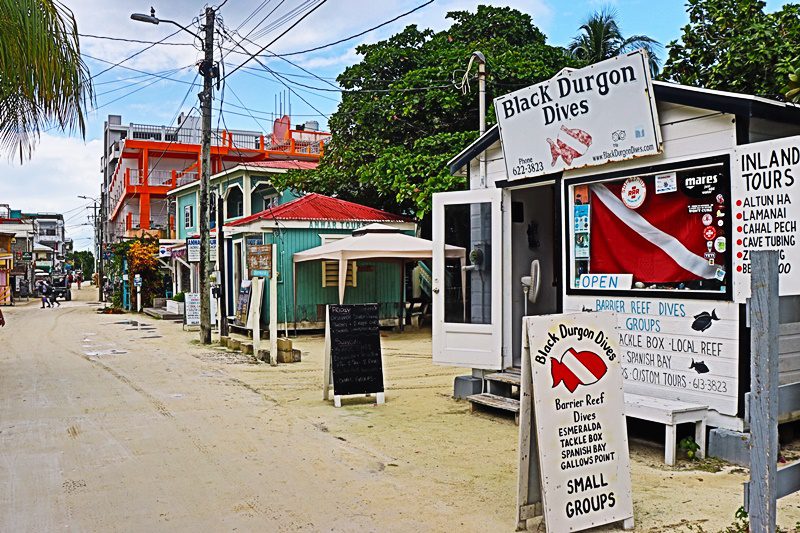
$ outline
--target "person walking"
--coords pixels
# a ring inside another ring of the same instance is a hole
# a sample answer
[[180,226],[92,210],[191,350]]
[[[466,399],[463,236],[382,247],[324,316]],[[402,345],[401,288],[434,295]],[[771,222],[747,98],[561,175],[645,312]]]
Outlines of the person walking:
[[51,308],[53,303],[59,307],[60,307],[60,303],[57,300],[57,294],[55,290],[54,286],[46,282],[48,299],[49,299],[50,305]]
[[46,308],[44,306],[51,307],[47,294],[47,289],[46,282],[40,279],[37,283],[37,289],[40,295],[42,304],[40,308]]
[[81,291],[81,284],[83,280],[83,276],[82,272],[78,272],[76,276],[77,287],[79,291],[80,289]]

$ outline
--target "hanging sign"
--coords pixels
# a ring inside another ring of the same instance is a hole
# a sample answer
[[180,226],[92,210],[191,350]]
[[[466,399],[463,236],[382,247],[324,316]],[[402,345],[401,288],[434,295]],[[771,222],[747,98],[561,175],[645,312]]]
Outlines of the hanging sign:
[[186,238],[187,261],[191,263],[200,261],[201,242],[200,238]]
[[200,293],[185,293],[184,320],[185,325],[200,325],[201,321],[200,300]]
[[218,254],[217,245],[217,238],[212,236],[209,240],[209,262],[217,262],[217,252]]
[[[735,151],[734,173],[731,185],[733,200],[732,212],[734,231],[732,242],[734,270],[734,296],[736,302],[743,303],[750,295],[750,252],[758,250],[779,250],[779,295],[800,295],[800,244],[797,237],[798,223],[800,219],[800,154],[800,136],[786,138],[738,146]],[[725,248],[726,243],[715,243],[715,249]]]
[[[526,317],[524,327],[527,332],[527,349],[525,369],[532,373],[533,415],[535,423],[545,520],[548,531],[578,531],[609,523],[633,519],[629,452],[624,407],[623,382],[616,318],[613,314],[587,313],[572,313],[537,317]],[[522,420],[522,424],[531,424],[531,420]]]
[[657,154],[662,151],[660,131],[650,75],[647,52],[640,50],[575,70],[565,69],[549,80],[497,98],[494,102],[509,180],[538,176],[581,167],[601,165],[610,162]]

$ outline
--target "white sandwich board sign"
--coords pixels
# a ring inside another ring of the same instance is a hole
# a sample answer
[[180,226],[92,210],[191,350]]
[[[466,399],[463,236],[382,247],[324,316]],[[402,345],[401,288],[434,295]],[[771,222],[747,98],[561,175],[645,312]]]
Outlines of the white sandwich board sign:
[[575,70],[565,69],[549,80],[496,98],[494,102],[509,180],[536,176],[660,153],[662,149],[661,136],[646,51],[640,50]]
[[201,324],[200,297],[200,293],[185,293],[185,303],[184,310],[185,314],[184,321],[184,325],[196,326]]
[[800,214],[800,136],[786,138],[738,146],[735,150],[733,179],[731,184],[733,201],[733,222],[735,239],[733,240],[734,282],[734,297],[736,302],[743,303],[750,295],[750,252],[760,250],[779,250],[779,295],[800,295],[800,244],[797,233]]
[[[527,462],[537,458],[543,510],[548,531],[578,531],[622,520],[626,528],[633,526],[633,509],[627,433],[624,411],[623,381],[616,318],[613,313],[568,313],[524,318],[523,330],[525,339],[522,386],[523,403],[520,430],[520,485],[531,470]],[[534,446],[526,445],[526,425],[528,441],[536,441]],[[532,481],[529,475],[525,481],[526,488]]]

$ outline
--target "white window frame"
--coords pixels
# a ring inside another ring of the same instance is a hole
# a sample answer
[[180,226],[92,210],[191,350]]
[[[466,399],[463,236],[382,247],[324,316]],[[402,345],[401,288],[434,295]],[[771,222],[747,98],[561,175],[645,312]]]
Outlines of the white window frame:
[[[339,281],[338,277],[339,271],[339,266],[338,261],[329,261],[323,260],[321,272],[322,282],[322,287],[338,287]],[[345,287],[357,287],[357,273],[358,269],[356,260],[348,261],[346,280]],[[346,234],[319,234],[323,245],[338,241],[352,235]]]
[[194,228],[194,207],[192,204],[184,205],[184,229]]

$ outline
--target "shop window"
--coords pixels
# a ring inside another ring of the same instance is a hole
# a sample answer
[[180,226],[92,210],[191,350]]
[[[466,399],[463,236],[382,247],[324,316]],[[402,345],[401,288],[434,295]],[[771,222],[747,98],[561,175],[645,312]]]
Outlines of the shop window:
[[643,291],[654,290],[679,292],[688,291],[716,293],[725,292],[730,288],[730,247],[731,232],[729,202],[729,177],[727,167],[721,163],[646,174],[632,174],[605,180],[585,181],[568,185],[569,233],[568,249],[570,272],[570,291]]
[[186,205],[184,208],[184,228],[192,228],[194,225],[194,220],[193,205]]

